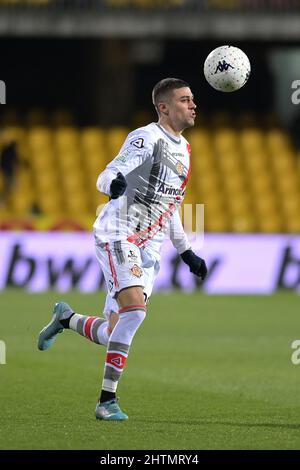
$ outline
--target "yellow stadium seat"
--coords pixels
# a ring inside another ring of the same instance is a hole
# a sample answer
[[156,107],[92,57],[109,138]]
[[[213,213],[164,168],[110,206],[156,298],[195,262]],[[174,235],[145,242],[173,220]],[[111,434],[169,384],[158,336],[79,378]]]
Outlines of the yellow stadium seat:
[[51,124],[56,127],[72,127],[74,124],[74,120],[73,115],[70,111],[61,109],[53,112],[51,118]]
[[219,212],[217,213],[224,211],[225,205],[225,201],[226,201],[223,194],[217,193],[213,192],[215,193],[208,194],[205,198],[199,198],[199,203],[205,204],[204,205],[204,210],[210,212]]
[[288,233],[299,234],[300,234],[300,217],[299,212],[297,215],[296,213],[293,217],[289,217],[285,220],[284,225],[284,230],[288,232]]
[[105,137],[107,152],[107,161],[109,161],[115,157],[119,152],[129,132],[127,128],[123,127],[113,127],[106,130]]
[[269,215],[274,213],[278,213],[278,202],[276,197],[273,192],[268,194],[270,195],[264,195],[266,196],[262,197],[253,198],[252,202],[257,214],[262,216],[266,218],[268,218]]
[[105,134],[103,130],[99,128],[95,127],[87,127],[82,130],[80,135],[82,148],[84,152],[89,153],[87,154],[94,153],[103,153],[105,144]]
[[212,145],[210,132],[204,128],[198,128],[191,130],[187,133],[187,139],[191,146],[192,158],[196,158],[196,159],[200,158],[203,153],[212,153]]
[[223,212],[215,212],[211,217],[206,215],[205,213],[204,222],[204,228],[206,232],[226,232],[230,230],[230,222],[228,216]]
[[16,182],[15,186],[16,188],[21,187],[23,191],[24,190],[29,190],[32,188],[31,173],[29,168],[27,167],[19,167],[17,169],[15,178]]
[[88,171],[90,172],[86,172],[85,177],[85,179],[88,185],[94,189],[96,186],[97,180],[100,173],[100,170],[99,172],[97,171],[91,172],[93,171]]
[[105,195],[98,192],[93,198],[91,204],[89,208],[89,213],[93,214],[94,218],[95,217],[102,211],[103,207],[107,204],[109,200],[108,196],[105,196]]
[[282,197],[280,200],[280,204],[285,215],[285,216],[290,217],[296,217],[299,213],[300,215],[300,197],[299,193],[296,192],[288,197]]
[[287,173],[293,173],[296,169],[295,161],[294,156],[292,153],[288,152],[283,152],[281,153],[277,153],[272,155],[270,159],[270,162],[275,172],[280,173],[278,174]]
[[85,194],[81,192],[81,193],[76,192],[71,195],[69,194],[67,198],[65,200],[65,204],[66,210],[69,215],[73,215],[77,216],[87,214],[88,212],[88,204],[87,199]]
[[65,173],[72,172],[72,170],[77,169],[79,172],[82,168],[82,162],[80,153],[76,150],[72,151],[57,152],[57,159],[58,165],[65,175]]
[[241,151],[246,154],[249,154],[259,152],[263,152],[264,150],[264,140],[262,131],[258,129],[254,128],[246,128],[240,132],[240,137]]
[[230,153],[236,153],[238,150],[238,142],[237,133],[232,127],[231,129],[227,128],[220,128],[215,134],[213,138],[213,145],[215,150],[217,154]]
[[251,175],[255,175],[255,177],[261,173],[262,172],[266,172],[269,165],[269,161],[268,161],[266,153],[262,152],[252,152],[254,153],[249,153],[244,155],[241,160],[244,163],[245,167]]
[[251,202],[248,193],[241,193],[238,198],[235,196],[231,197],[229,196],[226,201],[226,206],[230,214],[234,216],[246,215],[250,213],[251,209]]
[[205,176],[210,172],[214,172],[216,171],[214,154],[212,153],[199,153],[198,155],[193,157],[191,163],[192,167],[192,171],[191,173],[192,177],[195,174],[200,176],[201,178],[201,175]]
[[274,183],[269,173],[265,172],[261,172],[263,173],[259,173],[253,177],[248,178],[249,185],[249,189],[250,188],[253,195],[253,197],[262,197],[271,193],[274,191],[273,186]]
[[198,181],[198,192],[204,197],[213,193],[219,193],[220,183],[218,175],[214,173],[210,173],[210,174],[201,176]]
[[285,173],[277,174],[275,180],[276,185],[278,190],[282,195],[282,196],[292,194],[296,192],[300,189],[299,186],[299,180],[297,176],[298,175],[293,172],[289,172]]
[[239,194],[241,194],[247,191],[245,178],[242,172],[240,171],[237,171],[230,173],[224,178],[223,179],[223,184],[226,191],[229,197],[239,197]]
[[40,109],[33,109],[28,112],[26,117],[27,125],[32,126],[42,126],[47,125],[48,122],[47,115],[44,110]]
[[77,193],[84,194],[84,181],[80,172],[73,172],[75,173],[67,174],[65,175],[62,182],[63,184],[64,191],[66,191],[66,196],[71,195],[76,192]]
[[91,200],[92,200],[94,204],[105,204],[109,201],[109,197],[106,195],[98,191],[95,186],[95,188],[90,188],[90,192]]
[[105,169],[106,163],[105,155],[103,153],[99,152],[91,152],[89,153],[84,155],[82,161],[87,171],[89,171],[99,173]]
[[33,197],[33,193],[28,191],[27,191],[23,193],[19,192],[15,192],[11,195],[10,200],[10,207],[12,212],[16,215],[23,215],[30,214],[31,212],[32,207],[34,198]]
[[230,173],[235,172],[241,169],[241,159],[239,153],[233,152],[231,152],[227,151],[229,152],[224,152],[219,154],[217,160],[219,167],[222,172]]
[[58,175],[54,170],[53,168],[49,171],[42,171],[37,174],[35,174],[35,179],[34,177],[36,189],[40,192],[38,194],[46,192],[51,194],[55,192],[59,191],[60,185],[58,185]]
[[75,127],[60,127],[55,130],[53,136],[54,134],[54,141],[56,146],[58,150],[63,151],[69,151],[78,150],[79,146],[79,133]]
[[25,129],[21,126],[13,125],[6,125],[1,128],[1,143],[6,142],[16,141],[19,144],[23,144],[25,139],[26,139],[26,133]]
[[[260,123],[265,121],[263,116],[255,117],[245,114],[234,125],[229,114],[216,113],[208,125],[208,118],[204,117],[198,126],[187,131],[185,136],[192,146],[192,171],[184,202],[186,206],[190,203],[192,216],[191,229],[195,228],[196,210],[204,211],[206,231],[220,231],[251,232],[257,230],[267,234],[285,231],[289,233],[300,233],[300,157],[293,147],[291,139],[286,131],[277,127],[273,119],[266,131]],[[13,214],[21,215],[31,213],[35,204],[47,216],[66,215],[73,217],[95,217],[98,206],[107,203],[108,197],[96,191],[96,180],[108,162],[118,154],[129,132],[126,127],[113,127],[106,129],[94,126],[79,129],[73,125],[73,115],[67,110],[58,110],[49,116],[42,110],[33,110],[25,117],[30,127],[23,127],[18,120],[22,115],[16,114],[16,119],[5,121],[5,112],[1,121],[7,137],[17,142],[19,155],[22,165],[16,179],[16,186],[7,203],[7,209]]]
[[196,201],[196,194],[190,189],[192,188],[188,188],[188,189],[185,193],[184,200],[184,204],[194,204]]
[[259,216],[258,219],[258,230],[264,233],[279,233],[283,230],[283,226],[282,219],[278,213],[274,212],[269,214],[266,218],[266,216]]
[[50,151],[53,145],[53,135],[50,129],[46,127],[42,126],[36,126],[30,128],[27,135],[28,135],[28,144],[31,150],[34,151],[34,150],[39,151]]
[[257,228],[255,221],[255,220],[252,214],[247,212],[236,214],[235,214],[231,216],[230,221],[230,230],[235,232],[242,233],[248,233],[255,232]]
[[32,182],[29,171],[23,168],[19,168],[17,172],[14,185],[9,197],[9,205],[12,211],[16,214],[23,214],[30,213],[34,198],[34,194]]
[[20,116],[17,110],[13,108],[8,109],[7,105],[6,105],[2,112],[3,113],[1,117],[1,127],[12,126],[16,126],[20,125]]
[[275,129],[270,129],[266,134],[266,144],[271,153],[275,152],[275,153],[291,149],[291,140],[289,136],[283,130],[274,128]]
[[55,215],[53,216],[65,214],[64,213],[64,206],[63,206],[61,198],[59,197],[57,192],[42,192],[37,202],[39,207],[44,214],[47,215]]
[[36,172],[37,176],[40,172],[51,171],[55,171],[55,169],[57,165],[54,152],[50,150],[46,149],[47,150],[39,151],[32,151],[31,154],[31,161],[30,165],[32,169]]

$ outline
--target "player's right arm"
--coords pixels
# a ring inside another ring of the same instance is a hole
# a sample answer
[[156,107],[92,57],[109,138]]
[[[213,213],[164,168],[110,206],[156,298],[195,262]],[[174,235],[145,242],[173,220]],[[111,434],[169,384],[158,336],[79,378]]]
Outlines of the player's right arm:
[[145,128],[141,128],[130,133],[127,137],[117,156],[110,162],[102,173],[98,177],[96,185],[99,191],[113,198],[116,198],[125,193],[126,187],[126,175],[144,163],[145,159],[150,157],[153,152],[154,140],[150,131]]
[[178,210],[176,210],[171,219],[170,224],[170,238],[174,247],[176,248],[183,261],[189,266],[191,272],[199,277],[204,280],[207,274],[207,268],[205,260],[195,254],[192,249],[184,230]]

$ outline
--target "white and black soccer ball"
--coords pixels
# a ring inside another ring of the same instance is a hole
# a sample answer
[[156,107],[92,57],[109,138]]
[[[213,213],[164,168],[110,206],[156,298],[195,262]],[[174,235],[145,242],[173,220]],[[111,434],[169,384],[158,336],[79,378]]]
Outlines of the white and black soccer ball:
[[236,47],[228,45],[221,46],[213,50],[207,57],[204,64],[204,74],[207,81],[216,90],[224,92],[232,92],[237,90],[244,86],[250,76],[251,68],[250,62],[246,54],[240,49]]

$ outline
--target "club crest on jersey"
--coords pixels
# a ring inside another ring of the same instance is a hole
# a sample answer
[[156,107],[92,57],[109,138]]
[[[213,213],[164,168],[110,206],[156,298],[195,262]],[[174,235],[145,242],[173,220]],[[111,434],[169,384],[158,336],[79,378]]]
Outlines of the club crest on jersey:
[[136,264],[131,268],[130,269],[130,270],[134,276],[138,277],[139,279],[142,276],[143,272],[141,268]]
[[183,164],[181,162],[177,162],[176,164],[176,168],[177,172],[179,175],[183,175],[184,173],[185,168]]
[[143,138],[139,138],[129,143],[139,149],[144,147],[144,140]]

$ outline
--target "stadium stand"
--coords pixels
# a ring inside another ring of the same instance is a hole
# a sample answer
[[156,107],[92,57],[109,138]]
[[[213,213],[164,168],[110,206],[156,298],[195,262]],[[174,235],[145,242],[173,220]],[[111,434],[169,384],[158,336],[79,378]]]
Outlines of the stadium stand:
[[[296,233],[300,232],[300,156],[287,132],[272,122],[267,127],[255,126],[250,116],[239,119],[239,125],[235,125],[228,115],[214,114],[208,124],[187,131],[186,136],[191,143],[192,153],[192,167],[191,180],[186,195],[185,204],[205,203],[205,230],[215,232],[253,232],[274,233],[279,232]],[[130,129],[124,127],[100,128],[91,126],[80,128],[72,124],[72,114],[61,109],[48,117],[40,110],[33,110],[26,115],[25,124],[21,125],[16,113],[4,114],[2,131],[17,143],[19,163],[12,190],[7,198],[3,196],[1,200],[0,219],[19,217],[49,217],[53,220],[62,217],[77,221],[85,217],[87,227],[91,224],[98,206],[106,202],[107,198],[96,190],[95,183],[98,175],[117,153]],[[4,175],[0,174],[0,188],[3,195]]]

